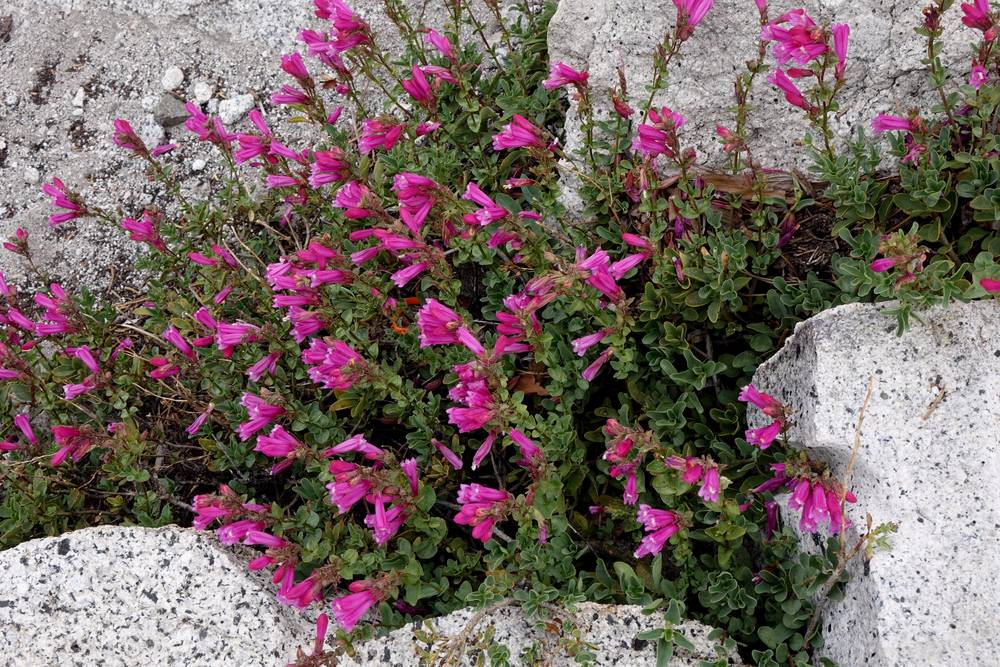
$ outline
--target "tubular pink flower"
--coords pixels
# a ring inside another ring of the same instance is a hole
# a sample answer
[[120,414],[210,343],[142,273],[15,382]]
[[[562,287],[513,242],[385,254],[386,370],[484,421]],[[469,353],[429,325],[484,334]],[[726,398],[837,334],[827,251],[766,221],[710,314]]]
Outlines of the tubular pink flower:
[[678,12],[678,22],[684,22],[687,28],[685,36],[690,36],[692,30],[704,17],[713,5],[713,0],[673,0]]
[[613,354],[613,348],[607,347],[582,373],[582,378],[588,382],[592,382],[603,366],[610,358]]
[[[476,470],[490,453],[495,442],[497,435],[497,431],[491,431],[483,441],[480,446],[474,454],[471,466],[471,470]],[[478,423],[467,430],[474,430],[483,426],[493,417],[493,412],[487,413],[489,418],[482,423]],[[460,426],[460,432],[463,425],[456,420],[451,421]]]
[[78,359],[92,372],[96,374],[100,372],[100,368],[98,363],[93,356],[89,346],[84,345],[84,346],[66,348],[65,353]]
[[355,181],[350,181],[339,189],[334,202],[334,206],[344,209],[344,216],[350,219],[361,219],[372,215],[372,212],[366,207],[370,206],[370,192],[367,187]]
[[501,132],[493,136],[493,148],[497,151],[515,148],[527,148],[543,150],[547,148],[542,137],[542,131],[524,117],[518,114],[514,114],[510,123],[504,126]]
[[323,455],[327,458],[351,452],[355,452],[363,454],[366,459],[374,461],[381,460],[384,456],[385,452],[380,448],[369,443],[362,434],[358,434],[324,451]]
[[989,278],[983,278],[978,282],[982,288],[989,293],[993,294],[1000,293],[1000,280],[993,279]]
[[472,536],[484,543],[488,542],[492,535],[495,522],[504,516],[507,510],[507,505],[513,498],[508,492],[476,484],[461,484],[458,496],[458,502],[461,506],[460,510],[454,520],[456,524],[473,526]]
[[216,344],[226,357],[230,356],[234,348],[239,345],[251,343],[257,340],[260,330],[257,326],[243,322],[227,323],[218,321],[215,332],[215,340]]
[[961,4],[961,9],[964,15],[962,19],[962,23],[971,28],[980,30],[984,32],[984,37],[989,41],[993,38],[992,31],[993,33],[994,23],[991,17],[991,13],[989,0],[974,0],[974,4],[964,3]]
[[748,443],[760,447],[763,451],[770,446],[780,433],[782,428],[782,422],[779,420],[775,420],[769,426],[753,429],[749,429],[745,431],[745,437]]
[[838,61],[835,70],[835,75],[838,80],[843,80],[846,67],[846,60],[848,49],[848,40],[850,32],[850,27],[846,24],[835,24],[830,27],[833,34],[834,46],[834,51]]
[[463,461],[457,454],[441,442],[436,439],[432,439],[431,442],[448,463],[456,470],[461,470],[463,466]]
[[166,252],[167,249],[165,244],[159,235],[157,227],[157,217],[148,210],[144,212],[141,220],[126,218],[121,221],[121,227],[130,233],[129,236],[131,240],[145,243],[162,252]]
[[788,12],[765,26],[761,31],[760,40],[775,43],[773,51],[778,64],[783,65],[792,60],[800,65],[804,65],[828,51],[825,34],[806,13],[804,9],[796,9]]
[[372,483],[360,476],[360,468],[354,464],[342,461],[336,460],[331,462],[330,469],[335,475],[334,481],[326,486],[330,492],[331,502],[336,505],[340,514],[347,512],[354,505],[368,495],[372,488]]
[[163,333],[163,338],[172,345],[186,357],[193,362],[197,358],[191,346],[174,326],[169,326]]
[[117,117],[113,122],[114,130],[113,139],[113,143],[119,147],[134,153],[139,156],[149,158],[149,152],[147,148],[131,126],[126,120]]
[[559,61],[555,61],[550,64],[550,71],[549,78],[543,81],[543,87],[547,90],[553,90],[560,87],[568,85],[575,85],[581,87],[586,87],[589,75],[586,71],[578,71]]
[[67,384],[63,386],[64,394],[64,398],[69,401],[74,399],[81,395],[90,391],[96,388],[96,382],[94,377],[88,377],[82,383]]
[[792,105],[811,113],[813,109],[812,105],[807,102],[799,89],[783,70],[777,69],[766,79],[771,83],[777,87],[782,91],[787,102]]
[[259,360],[255,363],[247,370],[246,374],[252,382],[259,382],[261,378],[266,374],[273,374],[276,368],[277,362],[281,355],[281,352],[272,352]]
[[420,331],[420,347],[445,344],[454,344],[459,342],[458,333],[462,323],[461,318],[452,310],[431,297],[418,312],[417,320]]
[[637,513],[637,519],[643,526],[647,534],[641,541],[640,545],[634,554],[636,558],[641,558],[647,555],[654,555],[661,552],[669,538],[680,530],[679,517],[672,511],[654,509],[648,505],[642,504]]
[[876,273],[882,273],[887,271],[899,264],[906,262],[906,258],[896,257],[890,257],[874,260],[870,265],[870,269]]
[[522,457],[518,464],[529,468],[534,468],[540,463],[544,461],[544,456],[540,448],[529,438],[524,433],[517,429],[511,429],[508,434],[513,442],[518,445]]
[[297,80],[304,83],[311,80],[310,76],[300,53],[296,52],[281,56],[281,69]]
[[86,208],[76,195],[68,190],[61,180],[57,178],[53,178],[51,183],[42,184],[42,192],[51,198],[53,206],[63,209],[64,213],[55,213],[49,216],[49,225],[54,226],[70,220],[85,216],[89,214]]
[[73,462],[79,462],[90,450],[94,444],[92,435],[79,428],[68,426],[53,426],[51,430],[56,443],[59,447],[58,451],[51,457],[51,466],[59,466],[67,457],[71,457]]
[[349,177],[351,172],[351,165],[347,160],[343,151],[338,147],[333,147],[326,151],[316,151],[312,152],[313,161],[310,172],[309,183],[312,188],[317,189],[324,185],[346,181]]
[[193,436],[197,434],[205,423],[206,423],[214,409],[214,405],[210,404],[209,405],[206,410],[199,414],[185,430],[185,431],[189,436]]
[[912,121],[909,119],[898,116],[885,114],[878,114],[873,120],[871,124],[872,129],[877,135],[887,131],[898,131],[913,132],[915,128]]
[[985,67],[974,60],[970,70],[969,85],[978,91],[986,82],[988,78],[988,73]]
[[427,29],[425,35],[425,40],[437,50],[447,59],[453,63],[458,62],[452,45],[448,38],[432,29]]
[[710,467],[705,470],[703,481],[698,493],[699,497],[708,502],[716,503],[719,499],[720,489],[720,479],[717,467]]
[[254,434],[267,426],[277,418],[285,413],[285,409],[280,406],[272,405],[256,395],[247,392],[242,395],[241,404],[248,412],[248,421],[240,424],[237,431],[241,441],[246,441]]
[[362,122],[362,136],[358,143],[361,154],[366,155],[379,147],[389,151],[401,137],[404,127],[394,119],[382,118],[378,119],[367,119]]
[[430,178],[409,172],[402,172],[394,177],[393,189],[396,193],[400,204],[400,216],[407,227],[414,235],[419,235],[425,220],[435,204],[440,186]]
[[369,588],[362,588],[357,584],[367,584],[367,582],[353,582],[349,587],[353,592],[336,599],[332,603],[333,616],[346,632],[351,632],[360,620],[368,611],[372,607],[379,602],[379,597],[376,591]]
[[311,367],[308,372],[310,379],[327,389],[348,390],[368,372],[368,364],[362,357],[342,340],[325,338],[312,340],[309,348],[302,353],[302,361]]
[[511,213],[498,205],[480,189],[478,185],[470,181],[462,198],[477,204],[482,208],[467,214],[462,218],[467,224],[484,226],[500,220],[506,217]]
[[15,416],[13,420],[14,424],[21,432],[31,445],[38,445],[38,441],[33,431],[27,414],[22,413]]
[[422,69],[418,65],[413,65],[411,69],[412,78],[406,79],[402,79],[400,83],[405,91],[419,104],[429,107],[433,105],[435,98],[431,85]]
[[602,330],[583,336],[572,341],[572,349],[577,356],[584,356],[589,349],[604,339],[608,335],[606,330]]

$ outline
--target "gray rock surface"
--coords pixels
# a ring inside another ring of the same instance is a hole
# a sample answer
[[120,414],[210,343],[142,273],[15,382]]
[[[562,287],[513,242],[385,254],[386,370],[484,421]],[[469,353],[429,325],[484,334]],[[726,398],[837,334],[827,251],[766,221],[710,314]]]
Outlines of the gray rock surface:
[[298,646],[312,646],[314,626],[307,616],[278,602],[267,572],[248,572],[249,551],[221,546],[213,535],[173,526],[160,529],[129,527],[102,527],[80,530],[57,537],[30,541],[0,553],[0,568],[5,584],[0,596],[0,623],[3,639],[0,664],[12,667],[71,666],[132,667],[146,665],[273,667],[294,659]]
[[[279,55],[301,48],[296,36],[302,27],[323,30],[327,24],[313,17],[312,2],[273,0],[5,0],[0,7],[0,79],[5,87],[0,100],[0,238],[7,239],[19,226],[29,230],[37,264],[72,288],[83,285],[98,292],[141,282],[132,265],[139,248],[123,231],[92,220],[78,220],[50,230],[46,221],[51,209],[38,184],[57,176],[89,202],[123,217],[139,217],[146,205],[165,206],[167,199],[159,186],[145,179],[141,165],[111,143],[112,120],[117,117],[128,119],[145,142],[177,142],[181,147],[165,159],[176,171],[187,196],[203,196],[222,173],[212,148],[196,142],[178,121],[177,105],[169,101],[174,94],[181,100],[205,99],[205,109],[224,112],[236,124],[228,129],[250,128],[244,116],[254,102],[262,107],[283,142],[298,149],[320,136],[283,121],[288,114],[269,105],[269,94],[291,79],[279,69]],[[370,23],[381,47],[391,54],[402,53],[402,41],[383,11],[383,0],[352,0],[349,4]],[[442,29],[448,17],[445,3],[407,0],[415,24]],[[0,268],[14,284],[30,279],[18,257],[0,252]],[[383,105],[373,85],[360,88],[369,110],[377,113]],[[207,160],[209,168],[196,175],[186,166],[198,159]],[[306,59],[311,71],[322,72],[316,60]],[[84,92],[83,106],[73,106],[81,88]]]
[[[578,664],[561,650],[560,645],[567,638],[559,634],[539,630],[519,607],[509,606],[493,610],[470,626],[470,622],[477,615],[474,609],[464,609],[422,624],[414,623],[381,638],[361,644],[354,658],[342,658],[338,664],[342,667],[408,667],[437,664],[450,648],[460,645],[455,639],[467,632],[469,638],[462,661],[448,664],[472,667],[483,651],[475,644],[491,627],[495,634],[488,642],[508,647],[511,665],[537,664],[521,660],[522,653],[535,645],[540,649],[537,654],[547,660],[544,664],[554,667],[567,667]],[[643,615],[641,606],[584,603],[577,606],[574,619],[583,640],[593,645],[597,667],[654,665],[656,641],[636,640],[637,633],[664,627],[661,615]],[[694,645],[694,650],[677,649],[669,667],[694,667],[702,660],[720,660],[716,642],[708,638],[711,628],[695,621],[687,621],[674,629],[683,633]],[[735,655],[729,655],[727,663],[735,667],[742,664]]]
[[[885,314],[886,305],[853,304],[832,309],[798,325],[779,353],[756,371],[754,384],[795,409],[790,435],[793,446],[805,448],[814,459],[827,461],[839,477],[846,469],[869,376],[877,381],[862,429],[861,443],[850,485],[858,500],[849,513],[855,527],[864,525],[864,512],[871,513],[875,524],[892,521],[900,526],[889,552],[878,553],[865,571],[856,567],[844,601],[828,606],[824,623],[825,648],[820,652],[845,666],[900,667],[943,665],[997,665],[1000,645],[1000,532],[1000,306],[993,300],[930,309],[912,320],[912,330],[897,338],[895,317]],[[749,410],[752,426],[762,425],[758,410]],[[815,547],[808,535],[803,546]]]
[[[912,30],[921,23],[923,3],[910,0],[869,0],[861,3],[844,0],[806,0],[792,4],[771,4],[771,19],[794,7],[804,7],[817,22],[847,23],[851,26],[846,85],[838,95],[842,108],[833,128],[841,137],[868,125],[877,112],[905,113],[911,107],[929,109],[936,99],[921,60],[926,50],[925,43]],[[652,80],[652,54],[665,33],[672,30],[677,12],[672,0],[561,0],[550,25],[548,38],[550,58],[590,72],[589,82],[597,117],[606,118],[612,115],[608,91],[618,84],[617,66],[625,67],[632,106],[637,108],[649,98],[646,87]],[[683,144],[697,148],[701,161],[713,166],[720,163],[723,149],[715,134],[716,125],[734,126],[733,82],[747,60],[756,57],[760,29],[758,10],[751,0],[717,0],[670,66],[669,87],[653,100],[657,107],[665,105],[688,118],[680,133]],[[802,112],[789,106],[776,89],[759,74],[755,82],[749,123],[750,145],[756,159],[765,166],[787,168],[805,166],[804,153],[794,145],[806,135],[808,127]],[[968,44],[977,34],[961,25],[957,4],[943,19],[947,27],[941,59],[964,82],[970,64]],[[572,103],[566,126],[566,146],[570,152],[583,144],[579,118]]]

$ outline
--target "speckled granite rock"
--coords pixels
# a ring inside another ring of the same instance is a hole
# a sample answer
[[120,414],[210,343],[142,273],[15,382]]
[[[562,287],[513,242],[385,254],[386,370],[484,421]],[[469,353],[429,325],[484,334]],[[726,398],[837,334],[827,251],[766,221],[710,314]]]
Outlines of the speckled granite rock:
[[[850,517],[859,526],[869,511],[876,524],[892,520],[900,525],[889,552],[877,554],[867,572],[855,571],[844,601],[828,608],[824,625],[826,647],[820,652],[844,666],[899,667],[951,665],[997,665],[1000,649],[1000,493],[1000,309],[996,302],[975,302],[924,311],[902,338],[895,335],[896,319],[884,313],[886,306],[854,304],[832,309],[799,325],[780,352],[757,371],[755,384],[795,409],[792,444],[807,449],[812,457],[829,462],[842,475],[850,455],[857,418],[870,374],[877,380],[863,427],[861,444],[851,485],[859,500]],[[750,411],[752,425],[761,425],[756,410]]]
[[[578,604],[575,619],[583,639],[596,647],[596,667],[655,665],[655,642],[636,639],[636,635],[642,631],[664,627],[662,618],[656,615],[644,616],[640,606],[618,605]],[[411,667],[434,664],[448,650],[448,640],[461,634],[476,612],[471,609],[464,609],[422,624],[415,623],[395,631],[387,636],[361,645],[355,657],[341,659],[340,667],[391,667]],[[482,653],[474,647],[476,637],[482,637],[490,627],[495,633],[491,641],[507,647],[512,665],[534,664],[520,659],[521,654],[536,642],[550,667],[567,667],[578,664],[558,648],[559,636],[538,630],[519,607],[503,607],[486,614],[472,631],[465,655],[460,663],[463,667],[476,665],[475,659]],[[677,649],[672,660],[668,663],[670,667],[697,666],[701,660],[719,660],[716,643],[708,638],[711,628],[695,621],[686,621],[679,629],[694,645],[694,651]],[[743,664],[733,655],[728,657],[728,664],[735,667]]]
[[[880,112],[906,112],[910,107],[929,108],[935,96],[921,61],[927,46],[912,30],[922,22],[921,9],[928,3],[909,0],[804,0],[794,3],[774,4],[769,13],[773,19],[792,7],[804,7],[817,22],[846,22],[851,26],[847,82],[839,96],[841,108],[833,127],[838,136],[848,136]],[[638,107],[646,102],[652,75],[652,56],[655,46],[674,25],[677,11],[672,0],[561,0],[548,29],[549,57],[588,71],[596,116],[607,119],[612,113],[608,91],[617,85],[617,66],[625,66],[632,105]],[[680,134],[683,145],[697,148],[701,161],[717,166],[724,154],[714,131],[717,124],[733,127],[733,81],[748,59],[755,58],[760,30],[758,10],[751,0],[716,1],[670,68],[668,89],[654,99],[657,106],[666,105],[688,118]],[[748,128],[754,157],[769,167],[806,167],[804,151],[792,147],[808,132],[804,114],[790,107],[776,89],[761,76],[755,81]],[[941,59],[962,81],[969,68],[968,42],[974,35],[962,26],[957,5],[943,18],[946,28]],[[573,103],[566,124],[566,146],[570,152],[583,144],[580,122]],[[566,204],[577,214],[579,204],[568,198]]]
[[315,626],[303,614],[278,603],[267,575],[248,571],[241,551],[219,545],[215,536],[177,527],[155,528],[98,527],[76,531],[59,537],[34,540],[0,553],[0,568],[4,583],[0,596],[0,634],[3,638],[0,664],[12,667],[59,666],[104,667],[149,665],[188,667],[224,666],[231,667],[274,667],[294,658],[297,647],[311,645]]

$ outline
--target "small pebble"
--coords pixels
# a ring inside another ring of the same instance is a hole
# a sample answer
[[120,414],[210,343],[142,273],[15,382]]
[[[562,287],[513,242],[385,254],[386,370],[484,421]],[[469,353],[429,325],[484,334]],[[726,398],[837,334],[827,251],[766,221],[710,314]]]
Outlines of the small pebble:
[[194,84],[193,90],[196,101],[200,103],[208,102],[212,97],[214,93],[214,87],[203,81],[199,81]]
[[219,114],[220,118],[225,125],[232,125],[241,119],[254,105],[254,99],[252,94],[243,94],[224,100],[219,103]]
[[38,169],[33,167],[27,167],[24,172],[24,179],[28,184],[35,185],[39,183],[41,178],[40,173]]
[[202,159],[197,159],[192,162],[191,167],[192,171],[199,172],[203,170],[206,166],[206,161]]
[[173,66],[166,69],[161,82],[163,89],[168,91],[173,90],[182,84],[184,79],[184,73],[179,67]]
[[85,98],[85,91],[81,86],[77,91],[72,101],[72,105],[75,107],[81,108],[84,106]]

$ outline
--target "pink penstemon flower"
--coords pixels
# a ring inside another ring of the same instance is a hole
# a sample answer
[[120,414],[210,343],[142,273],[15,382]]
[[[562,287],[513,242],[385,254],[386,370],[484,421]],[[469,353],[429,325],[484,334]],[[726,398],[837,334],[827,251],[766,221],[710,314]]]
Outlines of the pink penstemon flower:
[[804,9],[796,9],[786,13],[763,27],[759,38],[765,42],[774,42],[773,52],[778,65],[784,65],[792,60],[799,65],[805,65],[828,51],[827,38],[826,33],[806,13]]
[[353,582],[347,587],[351,592],[334,600],[332,605],[333,615],[345,632],[351,632],[356,626],[359,621],[368,611],[372,607],[380,602],[384,596],[375,586],[373,582],[367,580]]
[[161,221],[162,215],[155,211],[145,210],[141,219],[124,218],[120,224],[122,228],[129,232],[130,239],[137,242],[145,243],[161,252],[167,252],[166,246],[159,234],[158,229],[159,222]]
[[738,396],[738,400],[752,404],[773,420],[768,426],[755,429],[748,429],[745,433],[745,437],[748,442],[759,447],[763,450],[768,448],[778,436],[785,425],[787,419],[788,411],[784,405],[771,396],[758,390],[752,383],[743,388]]
[[682,40],[687,39],[693,32],[693,30],[696,26],[713,6],[713,0],[674,0],[678,16],[677,21],[678,25],[683,27],[678,37]]
[[333,147],[324,151],[313,151],[312,155],[313,159],[310,169],[309,184],[314,190],[328,184],[345,182],[350,176],[352,167],[343,150],[338,147]]
[[356,464],[337,459],[329,463],[329,470],[334,476],[334,481],[327,485],[331,501],[338,509],[341,514],[349,511],[352,506],[367,496],[373,487],[372,482],[367,477],[364,469]]
[[904,117],[880,113],[872,120],[871,127],[876,134],[880,134],[887,131],[898,131],[913,132],[919,129],[919,119],[904,118]]
[[993,294],[1000,293],[1000,280],[990,278],[981,278],[979,281],[980,286],[987,292]]
[[988,78],[988,71],[978,61],[973,60],[970,70],[969,85],[978,91],[986,82]]
[[454,470],[461,470],[463,467],[463,463],[462,459],[443,443],[433,438],[431,442],[442,456]]
[[29,418],[27,414],[22,413],[15,416],[13,419],[14,424],[21,432],[26,440],[32,445],[38,446],[38,440],[31,426]]
[[519,114],[514,114],[510,123],[504,126],[499,134],[494,135],[492,143],[494,150],[498,151],[506,149],[521,148],[527,148],[542,151],[546,150],[546,145],[542,137],[542,131],[527,119]]
[[305,451],[303,445],[290,434],[280,425],[275,425],[269,434],[258,436],[254,450],[273,458],[283,459],[271,467],[271,475],[276,474],[287,468]]
[[316,383],[328,389],[346,390],[368,374],[369,367],[365,359],[343,341],[334,339],[313,339],[308,349],[302,352],[302,361],[311,367],[308,372],[310,378]]
[[448,38],[432,29],[425,30],[425,40],[439,52],[443,56],[454,64],[458,63],[454,48]]
[[390,151],[402,135],[404,126],[392,117],[385,116],[379,118],[367,119],[362,122],[362,135],[359,141],[359,150],[362,155],[366,155],[379,148]]
[[190,436],[196,435],[208,420],[214,409],[214,405],[210,403],[205,410],[196,417],[188,427],[186,427],[185,432]]
[[401,172],[394,177],[393,186],[400,204],[400,217],[409,230],[415,235],[419,235],[426,219],[438,199],[439,185],[431,179],[411,172]]
[[974,4],[966,3],[961,3],[961,9],[964,15],[961,22],[968,27],[980,30],[984,33],[984,41],[991,41],[996,38],[997,30],[991,11],[989,0],[974,0]]
[[848,49],[848,40],[850,32],[850,27],[846,24],[835,24],[831,26],[834,43],[834,51],[837,58],[837,63],[835,67],[835,76],[838,81],[844,80],[846,68],[846,60]]
[[[10,241],[5,241],[2,245],[5,250],[26,257],[30,257],[30,252],[28,243],[29,233],[24,229],[19,227],[15,230],[15,234]],[[5,294],[5,292],[0,292],[0,294]]]
[[465,332],[466,338],[472,334],[462,326],[462,319],[452,310],[431,297],[418,312],[417,320],[420,331],[420,347],[427,347],[435,345],[464,343],[461,332]]
[[779,69],[775,69],[770,76],[766,79],[782,91],[787,102],[790,104],[803,110],[810,114],[815,113],[816,109],[812,104],[807,101],[799,89],[783,70]]
[[260,328],[255,325],[243,322],[227,323],[218,321],[215,331],[215,340],[216,344],[225,357],[229,357],[237,346],[254,342],[259,338]]
[[466,224],[484,226],[503,219],[510,215],[509,211],[498,205],[473,182],[469,182],[461,198],[473,202],[481,207],[475,211],[467,214],[462,218]]
[[63,209],[64,213],[55,213],[49,216],[49,226],[55,226],[64,222],[89,215],[89,212],[79,196],[69,190],[59,178],[53,178],[51,183],[47,183],[42,186],[42,192],[51,198],[53,206]]
[[660,155],[665,155],[673,160],[678,154],[680,150],[676,131],[686,123],[685,117],[679,113],[673,111],[666,106],[658,110],[654,108],[650,109],[648,115],[649,122],[639,125],[636,136],[633,141],[632,148],[648,157],[656,157]]
[[639,558],[660,553],[669,539],[680,530],[682,524],[681,519],[677,514],[668,510],[655,509],[645,504],[641,504],[637,513],[637,519],[648,534],[642,538],[640,545],[635,552],[634,557]]
[[684,483],[693,485],[701,481],[701,485],[698,494],[705,502],[718,503],[720,494],[720,477],[717,464],[708,458],[670,456],[665,461],[666,465],[681,472],[681,478]]
[[555,61],[550,64],[550,69],[549,78],[543,81],[543,87],[547,90],[552,90],[569,85],[573,85],[579,88],[586,87],[589,75],[586,71],[579,71],[574,69],[562,62]]
[[236,429],[241,441],[246,441],[254,434],[267,426],[280,416],[284,415],[286,411],[282,406],[269,403],[260,397],[245,391],[242,397],[241,404],[248,412],[248,420],[240,424]]
[[324,450],[323,456],[327,458],[353,452],[362,454],[367,459],[373,461],[381,461],[385,456],[385,451],[367,441],[365,437],[361,434],[357,434],[334,446]]
[[185,106],[190,116],[184,123],[186,129],[197,135],[200,141],[213,143],[226,153],[231,152],[231,143],[236,140],[237,136],[227,131],[222,122],[217,116],[210,118],[202,112],[199,106],[194,102],[188,102]]
[[376,209],[376,203],[367,187],[355,181],[349,181],[339,189],[333,205],[344,210],[344,216],[350,219],[361,219],[371,216]]
[[58,466],[67,458],[71,458],[73,462],[79,462],[93,446],[95,434],[87,428],[80,428],[69,426],[54,426],[50,429],[59,448],[51,458],[51,466]]
[[277,362],[281,355],[281,352],[272,352],[263,357],[246,370],[246,374],[252,382],[259,382],[264,375],[273,375],[277,366]]
[[472,536],[486,544],[492,536],[496,522],[505,517],[509,511],[514,497],[506,491],[475,484],[461,484],[458,496],[458,502],[461,506],[460,510],[454,519],[457,524],[473,526]]

